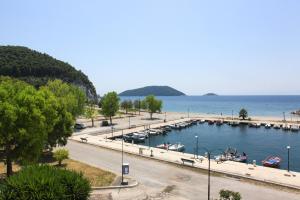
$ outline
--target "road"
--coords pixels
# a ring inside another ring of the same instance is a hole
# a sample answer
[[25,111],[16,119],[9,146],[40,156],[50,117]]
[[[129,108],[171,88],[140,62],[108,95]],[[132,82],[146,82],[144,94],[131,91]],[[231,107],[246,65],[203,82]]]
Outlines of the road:
[[[100,193],[104,199],[126,199],[138,199],[156,199],[197,200],[207,200],[207,175],[193,170],[153,160],[125,154],[124,161],[130,163],[130,177],[136,179],[140,184],[138,187],[130,189],[114,190],[101,191]],[[233,178],[216,176],[211,177],[211,199],[218,199],[218,192],[222,189],[227,189],[240,192],[243,198],[243,199],[268,200],[272,199],[285,200],[296,200],[300,199],[300,193],[295,192],[288,190],[281,190],[277,188],[273,188],[268,186],[258,185]],[[69,151],[71,158],[88,164],[120,174],[121,168],[121,153],[114,151],[81,143],[75,142],[70,140],[66,147]]]

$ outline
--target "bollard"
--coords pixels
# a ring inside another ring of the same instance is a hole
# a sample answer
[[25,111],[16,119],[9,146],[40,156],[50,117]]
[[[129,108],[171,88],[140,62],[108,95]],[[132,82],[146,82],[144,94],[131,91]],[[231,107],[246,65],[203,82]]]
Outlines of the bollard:
[[256,167],[256,160],[253,160],[253,167]]
[[151,148],[151,152],[150,157],[153,157],[153,150]]

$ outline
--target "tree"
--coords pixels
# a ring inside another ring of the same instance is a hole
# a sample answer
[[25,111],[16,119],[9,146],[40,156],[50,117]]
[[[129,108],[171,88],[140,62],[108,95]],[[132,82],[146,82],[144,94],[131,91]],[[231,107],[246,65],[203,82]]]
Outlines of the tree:
[[150,95],[146,97],[145,100],[149,114],[150,114],[150,119],[152,119],[153,115],[153,113],[157,112],[161,112],[162,106],[162,102],[161,100],[157,100],[154,95]]
[[125,110],[126,114],[128,114],[128,110],[132,109],[133,105],[132,101],[130,100],[125,100],[121,102],[121,108]]
[[61,145],[66,145],[68,137],[70,137],[72,133],[76,117],[84,113],[85,104],[86,100],[85,94],[78,88],[74,86],[64,83],[60,80],[49,81],[46,86],[42,86],[40,90],[49,95],[49,91],[54,95],[58,102],[58,106],[56,109],[58,116],[58,120],[54,123],[54,127],[52,131],[48,135],[47,145],[50,149],[58,144]]
[[115,116],[119,109],[119,102],[120,100],[116,92],[110,92],[106,94],[105,94],[103,98],[102,99],[102,113],[105,117],[109,117],[111,126],[112,124],[112,117]]
[[14,161],[33,162],[37,160],[42,151],[49,132],[53,131],[54,125],[59,121],[59,117],[57,111],[59,104],[53,94],[46,90],[38,91],[33,87],[21,81],[5,77],[1,77],[0,80],[0,148],[4,148],[4,156],[7,169],[7,176],[12,175],[12,162]]
[[139,116],[140,114],[141,104],[141,100],[135,100],[133,104],[134,105],[134,109],[139,111]]
[[55,159],[56,160],[60,163],[57,164],[60,166],[62,165],[62,161],[69,158],[69,154],[68,150],[64,149],[59,149],[55,151],[53,155],[53,156]]
[[97,112],[94,104],[90,102],[89,102],[87,106],[86,105],[85,114],[86,118],[91,119],[92,123],[92,127],[94,127],[94,119],[96,118],[97,114]]
[[239,113],[239,117],[243,119],[244,120],[248,117],[248,113],[246,109],[242,108]]
[[148,106],[146,100],[145,99],[141,101],[141,109],[146,110],[147,110]]
[[220,198],[220,200],[240,200],[242,199],[240,193],[227,190],[222,190],[219,192]]

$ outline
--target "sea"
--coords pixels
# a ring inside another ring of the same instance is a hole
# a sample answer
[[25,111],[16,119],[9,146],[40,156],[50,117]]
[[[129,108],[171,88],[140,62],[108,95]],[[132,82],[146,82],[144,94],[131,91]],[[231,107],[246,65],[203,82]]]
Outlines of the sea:
[[[283,117],[283,113],[285,113],[286,117],[294,117],[290,113],[296,110],[300,110],[300,95],[293,95],[285,96],[274,95],[270,96],[187,96],[165,97],[156,97],[163,101],[163,111],[182,112],[188,112],[223,115],[227,115],[231,116],[233,111],[236,116],[241,108],[245,108],[248,112],[250,117],[253,116],[268,116]],[[127,99],[135,100],[136,99],[142,99],[145,97],[121,97],[122,100]]]
[[[287,146],[290,146],[290,169],[296,171],[300,172],[300,131],[297,133],[280,130],[262,128],[251,128],[247,126],[232,127],[225,124],[223,126],[209,125],[206,123],[197,125],[181,130],[174,130],[165,136],[152,136],[150,139],[150,146],[154,147],[163,143],[180,143],[185,145],[185,152],[195,154],[197,143],[196,136],[198,136],[199,155],[204,155],[206,149],[213,151],[213,155],[218,155],[228,147],[236,148],[240,153],[245,152],[248,156],[248,162],[252,163],[254,159],[258,165],[261,165],[261,161],[270,156],[278,156],[282,158],[281,169],[287,169],[288,161],[288,153]],[[231,115],[233,111],[235,116],[241,108],[248,109],[249,116],[282,117],[284,112],[286,117],[296,121],[300,121],[296,116],[290,115],[291,112],[300,109],[300,96],[181,96],[179,97],[156,97],[164,101],[163,111],[184,112],[215,114]],[[127,97],[121,99],[142,99],[142,97]],[[146,140],[144,145],[149,146],[149,140]]]

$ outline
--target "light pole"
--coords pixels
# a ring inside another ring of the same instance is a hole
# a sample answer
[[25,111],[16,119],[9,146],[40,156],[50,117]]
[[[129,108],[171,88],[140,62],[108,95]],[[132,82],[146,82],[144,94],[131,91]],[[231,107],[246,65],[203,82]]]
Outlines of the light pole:
[[202,148],[207,152],[208,164],[208,200],[210,200],[210,180],[211,174],[211,170],[210,166],[211,168],[211,162],[210,164],[211,160],[211,156],[212,152],[217,150],[224,151],[220,149],[213,150],[209,150],[206,148]]
[[188,107],[188,119],[189,117],[190,109]]
[[111,127],[112,132],[112,136],[113,138],[113,133],[114,129],[113,124]]
[[132,116],[127,117],[129,118],[129,122],[128,120],[129,126],[129,130],[131,128],[130,123],[130,117]]
[[287,146],[288,154],[288,173],[290,170],[290,146]]
[[124,175],[123,168],[123,162],[124,164],[123,155],[124,157],[123,153],[124,155],[123,146],[124,139],[123,136],[123,129],[122,132],[122,164],[121,162],[122,166],[121,164],[122,168],[122,180],[121,185],[124,185],[124,176],[123,173]]
[[198,148],[198,136],[195,136],[196,140],[196,156],[197,154],[196,158],[198,159],[198,153],[199,155]]
[[165,111],[165,117],[164,122],[166,122],[167,118],[167,113]]

